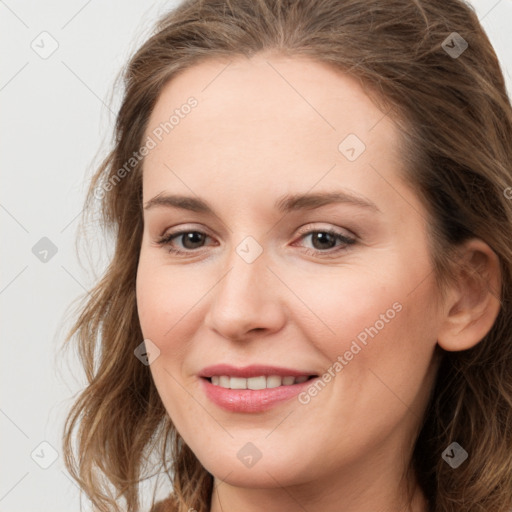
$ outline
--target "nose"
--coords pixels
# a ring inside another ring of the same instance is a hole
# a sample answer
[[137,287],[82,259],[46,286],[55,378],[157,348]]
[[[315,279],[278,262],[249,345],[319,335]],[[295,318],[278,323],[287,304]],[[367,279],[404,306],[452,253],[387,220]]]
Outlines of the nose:
[[267,267],[268,260],[264,251],[256,260],[248,263],[234,249],[228,261],[228,269],[218,283],[211,291],[211,301],[204,321],[206,326],[225,338],[240,341],[247,339],[256,333],[275,333],[282,328],[286,320],[286,313],[283,286],[272,271]]

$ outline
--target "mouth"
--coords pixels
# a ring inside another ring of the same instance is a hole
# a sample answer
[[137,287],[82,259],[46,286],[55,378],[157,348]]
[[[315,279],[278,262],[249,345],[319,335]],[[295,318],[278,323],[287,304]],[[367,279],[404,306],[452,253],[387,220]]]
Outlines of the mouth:
[[209,400],[221,408],[231,412],[252,413],[265,411],[293,398],[320,376],[312,372],[272,366],[255,365],[239,368],[228,365],[217,365],[203,369],[199,375],[203,390]]
[[212,384],[226,389],[239,390],[254,390],[271,389],[283,386],[290,386],[303,383],[317,377],[317,375],[286,376],[274,375],[262,375],[248,378],[224,375],[215,375],[211,377],[202,377]]

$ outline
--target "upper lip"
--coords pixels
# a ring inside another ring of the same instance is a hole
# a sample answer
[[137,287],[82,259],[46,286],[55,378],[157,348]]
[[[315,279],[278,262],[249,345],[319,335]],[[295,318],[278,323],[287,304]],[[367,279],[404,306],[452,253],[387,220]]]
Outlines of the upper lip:
[[199,377],[210,378],[213,376],[228,376],[248,378],[259,376],[293,376],[295,377],[316,375],[315,372],[303,371],[295,369],[265,365],[253,365],[242,367],[237,367],[226,364],[218,364],[203,368],[199,373]]

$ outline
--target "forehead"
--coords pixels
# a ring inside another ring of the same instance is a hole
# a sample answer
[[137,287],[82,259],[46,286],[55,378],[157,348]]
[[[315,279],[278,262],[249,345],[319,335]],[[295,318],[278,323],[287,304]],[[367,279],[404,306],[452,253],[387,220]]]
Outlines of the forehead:
[[[287,57],[271,55],[257,55],[249,59],[238,56],[230,60],[210,59],[186,69],[170,80],[163,89],[152,113],[148,129],[156,123],[168,120],[173,111],[185,103],[193,95],[198,101],[199,108],[194,109],[194,118],[198,121],[213,121],[212,130],[237,132],[236,127],[221,121],[217,116],[221,113],[223,121],[236,120],[243,123],[245,129],[251,128],[256,131],[263,126],[270,131],[272,125],[278,128],[284,124],[295,133],[300,128],[321,135],[337,133],[340,137],[347,128],[362,134],[371,131],[378,124],[383,124],[385,132],[394,125],[364,92],[357,78],[305,57]],[[289,120],[301,121],[301,126],[289,126]],[[180,123],[180,131],[184,131],[189,123]]]
[[[392,120],[381,111],[365,93],[357,79],[311,59],[260,55],[250,59],[242,58],[206,60],[180,73],[165,85],[149,120],[146,135],[156,139],[156,147],[146,156],[144,164],[144,188],[144,195],[158,193],[171,178],[168,167],[183,173],[196,187],[207,174],[208,182],[221,181],[229,188],[230,183],[236,188],[256,182],[280,178],[284,191],[293,183],[308,189],[334,166],[337,170],[322,181],[327,186],[345,181],[349,188],[357,188],[365,181],[367,186],[382,187],[382,179],[375,179],[375,172],[395,172],[400,160],[398,152],[398,132]],[[196,107],[183,108],[191,98],[196,101]],[[376,170],[369,167],[370,162],[377,166]],[[155,136],[155,129],[161,140]]]

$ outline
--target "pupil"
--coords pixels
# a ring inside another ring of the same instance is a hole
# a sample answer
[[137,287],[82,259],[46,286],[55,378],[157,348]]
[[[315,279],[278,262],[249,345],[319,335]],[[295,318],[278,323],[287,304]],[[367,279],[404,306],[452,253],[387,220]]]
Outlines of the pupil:
[[[202,241],[202,234],[198,232],[191,232],[184,234],[183,244],[187,249],[191,249],[195,248],[194,244],[198,244],[200,245]],[[189,241],[192,245],[192,248],[188,243]]]
[[[320,247],[314,247],[318,249],[332,248],[332,244],[329,242],[335,242],[334,236],[332,234],[323,232],[317,232],[313,237],[313,246],[318,245],[314,242],[320,242]],[[321,244],[323,243],[327,243],[328,247],[322,246]]]

